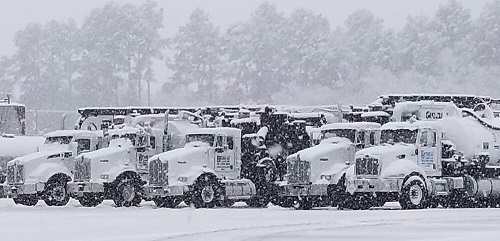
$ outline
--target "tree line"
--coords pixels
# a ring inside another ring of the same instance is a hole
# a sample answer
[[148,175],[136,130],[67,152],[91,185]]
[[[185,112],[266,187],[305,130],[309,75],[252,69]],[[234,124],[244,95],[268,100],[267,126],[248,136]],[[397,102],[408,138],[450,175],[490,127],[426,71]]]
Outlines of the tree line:
[[[283,13],[272,4],[264,3],[257,7],[247,20],[222,28],[214,24],[207,13],[199,9],[193,11],[185,25],[181,26],[174,36],[166,37],[160,33],[169,19],[164,20],[163,10],[154,2],[150,1],[141,5],[110,3],[101,8],[94,9],[80,26],[73,20],[30,24],[16,33],[14,40],[16,51],[13,55],[2,57],[0,61],[0,88],[9,91],[19,90],[23,102],[33,109],[71,109],[79,106],[98,105],[144,105],[149,103],[148,97],[153,96],[152,102],[157,105],[190,105],[256,103],[301,104],[364,103],[380,94],[392,92],[442,92],[498,95],[500,64],[500,0],[488,2],[478,17],[473,18],[469,10],[455,0],[449,0],[430,16],[409,16],[401,29],[388,28],[382,20],[367,10],[358,10],[349,15],[342,26],[331,26],[327,17],[305,9],[298,9],[288,14]],[[158,77],[154,72],[160,68],[169,72],[169,78]]]

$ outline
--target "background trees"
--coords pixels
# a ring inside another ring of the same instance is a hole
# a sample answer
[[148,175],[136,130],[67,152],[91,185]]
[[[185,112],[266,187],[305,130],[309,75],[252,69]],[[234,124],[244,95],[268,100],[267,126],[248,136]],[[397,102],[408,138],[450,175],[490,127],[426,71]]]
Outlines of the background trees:
[[[95,105],[187,105],[261,103],[300,104],[366,103],[382,93],[395,92],[444,92],[498,95],[497,77],[500,70],[500,0],[494,0],[485,7],[477,19],[456,0],[450,0],[430,16],[408,16],[407,21],[401,29],[388,29],[382,20],[366,9],[352,12],[341,26],[331,26],[326,17],[304,9],[297,9],[287,14],[268,3],[261,4],[247,20],[221,28],[212,23],[209,15],[197,8],[174,36],[163,36],[164,14],[155,2],[150,1],[140,5],[111,3],[93,10],[80,25],[72,20],[29,24],[15,35],[16,54],[0,57],[0,87],[3,92],[16,93],[29,108],[71,110],[78,106]],[[167,72],[159,78],[158,72]]]

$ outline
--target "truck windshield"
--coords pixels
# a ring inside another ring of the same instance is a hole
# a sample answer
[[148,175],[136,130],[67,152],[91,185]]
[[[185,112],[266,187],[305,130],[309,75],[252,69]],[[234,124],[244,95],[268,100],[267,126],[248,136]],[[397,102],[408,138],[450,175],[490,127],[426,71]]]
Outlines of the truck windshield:
[[52,137],[48,137],[46,138],[44,143],[47,144],[69,144],[71,141],[73,137],[71,136],[54,136]]
[[215,137],[211,134],[191,134],[186,136],[186,143],[195,142],[202,142],[207,143],[211,146],[213,146]]
[[323,131],[323,139],[334,137],[342,137],[346,138],[350,140],[354,143],[355,141],[355,135],[356,131],[353,129],[333,129],[331,130],[327,130]]
[[129,139],[134,147],[136,144],[136,134],[128,133],[127,134],[117,135],[116,134],[111,137],[112,139],[116,139],[120,138]]
[[399,129],[395,130],[382,130],[381,135],[381,143],[386,143],[390,144],[397,143],[401,143],[415,144],[417,139],[417,130],[402,129]]

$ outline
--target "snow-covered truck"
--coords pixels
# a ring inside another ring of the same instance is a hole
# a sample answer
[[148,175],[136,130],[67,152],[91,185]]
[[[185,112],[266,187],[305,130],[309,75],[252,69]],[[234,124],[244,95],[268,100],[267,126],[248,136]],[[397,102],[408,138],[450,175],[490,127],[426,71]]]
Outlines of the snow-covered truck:
[[345,180],[346,193],[343,202],[347,208],[365,209],[377,204],[382,204],[387,201],[398,201],[403,209],[417,209],[441,205],[446,207],[497,206],[500,202],[500,144],[497,139],[500,135],[500,124],[498,120],[485,118],[471,110],[460,110],[449,103],[414,102],[410,103],[396,104],[394,120],[408,119],[408,122],[390,122],[381,127],[381,145],[361,150],[356,153],[355,165],[348,171]]
[[280,182],[278,190],[277,204],[284,207],[289,207],[293,206],[298,209],[309,209],[315,206],[321,206],[330,205],[333,200],[330,197],[335,194],[337,187],[337,183],[341,175],[348,167],[354,163],[355,151],[378,144],[380,123],[360,122],[354,123],[335,123],[324,125],[319,128],[321,137],[321,142],[317,145],[297,152],[287,157],[287,171],[284,182]]
[[49,206],[62,206],[66,205],[70,198],[67,192],[67,184],[72,178],[75,157],[79,154],[85,152],[93,151],[103,146],[103,136],[101,131],[67,130],[61,130],[46,134],[44,144],[40,146],[38,151],[30,154],[15,158],[7,164],[7,172],[6,193],[18,204],[33,206],[41,199]]
[[269,202],[269,198],[260,196],[258,191],[257,184],[248,179],[241,178],[241,129],[226,127],[217,128],[203,128],[190,132],[186,136],[185,147],[159,154],[150,158],[149,163],[149,183],[146,189],[148,194],[159,207],[174,207],[183,201],[194,204],[195,208],[209,208],[217,206],[230,206],[236,201],[245,201],[249,206],[258,207],[265,207]]
[[110,129],[107,134],[110,139],[109,147],[92,152],[85,153],[77,157],[75,163],[74,181],[68,184],[68,189],[71,195],[79,201],[81,205],[88,207],[97,206],[105,199],[112,199],[116,206],[136,206],[143,200],[143,186],[146,182],[148,175],[148,159],[153,155],[182,146],[185,131],[199,127],[187,120],[171,118],[167,115],[156,114],[158,115],[145,115],[134,117],[131,123],[126,123],[118,129]]

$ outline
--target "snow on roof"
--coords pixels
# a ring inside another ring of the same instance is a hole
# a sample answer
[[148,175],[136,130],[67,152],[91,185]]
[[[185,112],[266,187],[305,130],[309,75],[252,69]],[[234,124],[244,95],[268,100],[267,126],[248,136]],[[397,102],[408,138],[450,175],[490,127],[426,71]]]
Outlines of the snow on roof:
[[219,127],[215,128],[202,128],[190,130],[187,134],[225,134],[237,136],[235,135],[241,135],[241,130],[237,128],[225,127]]
[[108,132],[108,133],[111,137],[113,135],[117,135],[121,136],[127,134],[136,134],[139,130],[139,128],[132,127],[128,126],[124,126],[123,128],[115,129],[110,129]]
[[351,122],[347,123],[333,123],[324,125],[320,127],[321,132],[322,131],[338,129],[375,129],[380,128],[381,125],[377,123],[371,122]]
[[421,128],[439,128],[439,122],[435,121],[416,121],[414,122],[389,122],[381,126],[380,130],[393,130],[402,129],[415,130]]
[[256,116],[254,116],[252,117],[236,119],[232,119],[230,123],[236,125],[236,124],[249,123],[253,122],[254,123],[258,123],[260,122],[260,118]]
[[396,94],[385,94],[378,97],[381,98],[386,98],[390,96],[437,96],[435,97],[444,96],[456,96],[471,97],[488,98],[490,97],[485,96],[481,96],[469,94],[426,94],[416,93],[404,94],[400,94],[394,93]]
[[0,104],[0,106],[11,106],[26,107],[24,106],[26,105],[17,103],[9,102],[11,103],[1,101]]
[[380,111],[372,111],[368,112],[363,112],[361,115],[362,118],[369,117],[390,117],[390,114],[386,113],[388,112]]
[[290,115],[294,118],[316,118],[321,117],[322,113],[316,112],[304,112],[300,113],[296,112],[298,113],[291,113]]
[[53,137],[64,136],[83,137],[99,137],[103,136],[103,133],[100,131],[77,130],[76,130],[59,130],[51,132],[50,132],[45,135],[45,137]]

